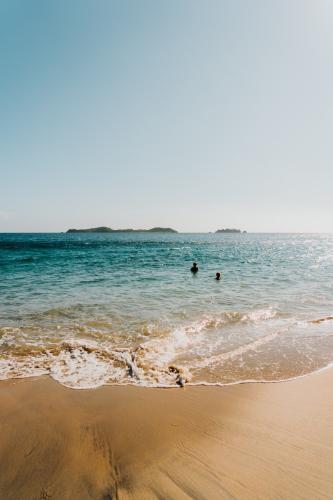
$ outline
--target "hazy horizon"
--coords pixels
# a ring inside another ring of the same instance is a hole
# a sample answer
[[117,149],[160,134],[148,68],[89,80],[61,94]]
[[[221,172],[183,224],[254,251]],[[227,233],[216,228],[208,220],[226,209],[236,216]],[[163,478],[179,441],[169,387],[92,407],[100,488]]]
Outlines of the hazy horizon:
[[113,228],[132,228],[171,227],[180,232],[212,232],[224,227],[235,227],[253,233],[333,233],[333,199],[331,194],[333,150],[331,131],[333,116],[333,4],[328,0],[280,0],[258,0],[248,3],[237,0],[181,1],[123,0],[93,2],[86,0],[46,2],[39,0],[0,0],[1,119],[0,124],[0,232],[64,232],[70,228],[106,226]]

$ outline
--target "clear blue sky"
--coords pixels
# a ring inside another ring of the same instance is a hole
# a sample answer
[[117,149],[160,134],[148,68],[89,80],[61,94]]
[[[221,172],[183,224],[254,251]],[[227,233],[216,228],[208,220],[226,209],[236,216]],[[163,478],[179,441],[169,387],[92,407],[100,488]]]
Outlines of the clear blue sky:
[[70,227],[105,225],[112,227],[135,227],[170,226],[182,231],[211,231],[221,227],[238,227],[252,231],[333,231],[333,2],[329,0],[98,0],[0,0],[0,231],[62,231]]

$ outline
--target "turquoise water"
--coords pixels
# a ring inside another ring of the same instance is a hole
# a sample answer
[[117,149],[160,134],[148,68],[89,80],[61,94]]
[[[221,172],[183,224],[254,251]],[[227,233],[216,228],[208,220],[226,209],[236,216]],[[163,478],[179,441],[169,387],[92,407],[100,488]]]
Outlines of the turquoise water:
[[[0,234],[0,375],[2,379],[47,374],[66,386],[77,388],[89,388],[111,383],[172,386],[185,383],[225,384],[249,380],[265,381],[286,379],[312,372],[333,362],[333,321],[328,317],[333,316],[333,235],[241,234],[82,234]],[[193,260],[199,264],[197,276],[189,273]],[[218,283],[214,278],[216,271],[222,272],[222,280]]]

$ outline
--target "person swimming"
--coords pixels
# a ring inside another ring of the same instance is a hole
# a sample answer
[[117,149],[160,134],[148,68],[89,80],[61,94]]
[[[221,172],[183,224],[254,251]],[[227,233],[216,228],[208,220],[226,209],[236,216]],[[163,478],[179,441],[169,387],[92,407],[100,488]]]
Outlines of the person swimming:
[[215,278],[216,280],[220,280],[221,278],[221,274],[218,272],[216,272],[216,277]]
[[191,268],[191,272],[193,273],[197,273],[199,269],[196,262],[193,262],[193,264]]

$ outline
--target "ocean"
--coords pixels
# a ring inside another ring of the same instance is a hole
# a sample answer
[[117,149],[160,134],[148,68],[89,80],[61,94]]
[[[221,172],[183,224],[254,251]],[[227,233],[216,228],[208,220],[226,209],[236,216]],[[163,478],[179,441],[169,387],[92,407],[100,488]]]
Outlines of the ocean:
[[[230,384],[251,381],[279,381],[305,375],[328,366],[333,362],[333,234],[173,234],[121,233],[103,234],[83,233],[13,234],[0,234],[0,379],[5,379],[47,375],[65,386],[77,389],[98,387],[107,384],[131,384],[152,387],[173,387],[186,384]],[[190,271],[193,260],[198,263],[199,271],[195,276]],[[216,272],[221,272],[221,281],[214,280]]]

